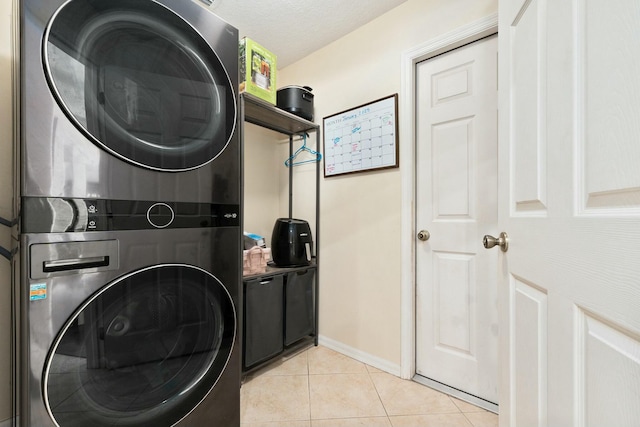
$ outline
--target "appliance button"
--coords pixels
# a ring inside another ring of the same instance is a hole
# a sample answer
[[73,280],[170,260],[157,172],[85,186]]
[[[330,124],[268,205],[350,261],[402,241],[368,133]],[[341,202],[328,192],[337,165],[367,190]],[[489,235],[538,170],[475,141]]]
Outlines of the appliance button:
[[175,217],[175,214],[173,210],[168,204],[164,203],[155,203],[148,209],[147,214],[147,220],[153,227],[158,228],[164,228],[170,225],[173,221]]
[[87,228],[86,226],[87,231],[97,231],[98,229],[98,218],[93,216],[89,216],[88,219],[87,224]]

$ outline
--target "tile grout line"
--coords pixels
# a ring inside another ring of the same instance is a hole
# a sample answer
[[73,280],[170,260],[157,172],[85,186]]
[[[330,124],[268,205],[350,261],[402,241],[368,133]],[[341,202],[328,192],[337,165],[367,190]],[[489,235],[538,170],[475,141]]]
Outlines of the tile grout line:
[[368,374],[370,380],[373,385],[377,395],[383,408],[385,412],[386,417],[389,422],[390,425],[393,426],[389,415],[386,407],[380,395],[378,388],[373,380],[372,376],[371,378],[371,373],[367,364],[365,364],[365,368]]
[[462,412],[461,412],[470,425],[473,427],[476,425],[468,418],[466,413]]

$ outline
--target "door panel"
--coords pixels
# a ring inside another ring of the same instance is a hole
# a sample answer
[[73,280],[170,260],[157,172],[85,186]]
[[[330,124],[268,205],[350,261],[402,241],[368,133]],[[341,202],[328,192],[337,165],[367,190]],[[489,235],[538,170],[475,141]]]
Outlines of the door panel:
[[496,270],[490,267],[498,257],[481,249],[482,235],[497,229],[497,111],[496,63],[497,37],[491,37],[418,64],[416,69],[418,96],[416,225],[430,232],[430,239],[416,244],[416,332],[416,368],[417,374],[493,403],[497,401],[497,339]]
[[514,145],[512,177],[514,184],[515,209],[517,213],[542,215],[546,209],[546,155],[546,141],[544,129],[544,98],[545,76],[543,59],[545,46],[543,35],[545,22],[542,15],[545,0],[534,0],[524,5],[512,27],[511,33],[513,38],[511,49],[521,54],[512,56],[513,84],[519,88],[512,96],[513,102],[513,114],[516,118],[512,131],[512,140]]
[[434,284],[434,310],[433,317],[435,321],[435,344],[438,349],[462,357],[473,357],[477,353],[476,342],[476,331],[472,323],[476,316],[474,305],[469,304],[469,300],[476,300],[476,287],[472,279],[474,271],[474,259],[473,255],[457,254],[451,254],[444,252],[433,252],[435,279]]
[[511,284],[514,309],[511,319],[511,329],[519,332],[514,342],[515,364],[515,370],[523,372],[522,379],[523,386],[517,388],[516,399],[520,401],[532,402],[523,410],[517,412],[516,425],[529,426],[535,426],[539,420],[546,419],[546,390],[547,338],[547,294],[541,289],[514,277]]
[[471,208],[475,207],[470,199],[474,196],[469,179],[470,173],[469,166],[476,163],[472,162],[473,150],[473,142],[472,138],[473,132],[473,118],[464,117],[460,119],[434,125],[432,129],[432,142],[434,177],[433,189],[434,193],[433,204],[433,216],[435,220],[470,219],[474,217]]
[[640,263],[640,167],[640,126],[635,118],[640,107],[640,88],[636,77],[640,68],[640,26],[640,5],[635,0],[622,0],[613,4],[592,1],[561,2],[500,0],[500,61],[499,230],[509,232],[509,252],[499,254],[500,286],[501,373],[500,426],[634,426],[640,418],[640,292]]
[[578,141],[578,155],[580,160],[583,207],[586,211],[595,210],[602,215],[604,210],[613,213],[618,208],[628,208],[640,205],[640,176],[637,172],[640,149],[638,142],[639,127],[637,117],[640,106],[638,75],[640,68],[636,58],[640,47],[638,25],[640,18],[640,8],[635,1],[618,1],[611,4],[580,0],[576,11],[578,38],[576,61],[579,77],[577,97],[582,104],[577,112],[581,136]]
[[638,380],[640,376],[640,342],[634,337],[609,325],[606,321],[593,317],[585,313],[580,313],[578,324],[579,332],[578,365],[579,375],[585,377],[577,392],[579,412],[579,417],[583,416],[585,425],[610,425],[610,411],[615,411],[624,424],[619,425],[632,425],[638,422],[637,417],[633,419],[630,415],[637,411],[638,403]]

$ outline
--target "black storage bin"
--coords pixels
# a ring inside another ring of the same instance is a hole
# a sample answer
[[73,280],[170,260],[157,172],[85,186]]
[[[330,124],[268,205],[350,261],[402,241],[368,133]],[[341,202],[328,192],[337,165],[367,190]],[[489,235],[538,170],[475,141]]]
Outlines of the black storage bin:
[[314,294],[313,289],[316,268],[309,268],[309,269],[288,273],[285,286],[285,347],[292,344],[300,339],[315,333],[314,310]]
[[244,282],[244,347],[244,367],[247,368],[272,357],[283,351],[283,274],[270,277],[253,279]]

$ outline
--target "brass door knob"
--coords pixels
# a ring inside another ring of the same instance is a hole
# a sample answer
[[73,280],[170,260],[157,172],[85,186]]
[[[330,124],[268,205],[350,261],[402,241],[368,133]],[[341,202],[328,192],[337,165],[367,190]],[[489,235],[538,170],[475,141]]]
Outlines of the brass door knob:
[[483,244],[486,249],[492,248],[496,246],[499,246],[503,252],[507,252],[509,245],[509,241],[508,236],[506,232],[501,232],[498,238],[489,235],[485,235],[483,239]]
[[417,234],[417,238],[422,241],[426,241],[429,240],[430,236],[430,233],[426,230],[422,230]]

